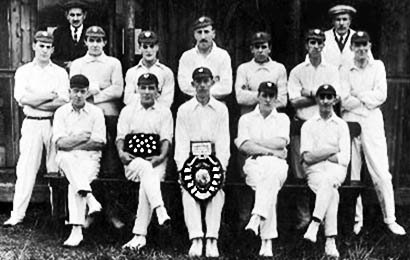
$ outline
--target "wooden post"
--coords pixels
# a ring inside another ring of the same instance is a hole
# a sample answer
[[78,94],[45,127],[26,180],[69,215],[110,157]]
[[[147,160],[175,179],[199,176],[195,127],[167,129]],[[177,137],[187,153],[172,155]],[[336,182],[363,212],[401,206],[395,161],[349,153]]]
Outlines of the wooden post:
[[21,47],[22,43],[21,41],[20,12],[20,1],[18,0],[11,0],[10,7],[10,22],[11,20],[10,29],[10,43],[12,53],[11,60],[11,66],[14,70],[15,69],[20,65],[21,59]]
[[125,15],[126,19],[125,23],[124,40],[124,50],[125,62],[126,70],[135,64],[135,13],[136,5],[135,0],[127,0],[126,3],[126,8],[125,9],[126,13]]
[[108,5],[108,38],[108,52],[110,56],[112,56],[117,57],[118,53],[117,52],[117,46],[115,26],[116,16],[116,1],[107,1]]
[[293,49],[292,53],[294,54],[288,59],[287,63],[293,65],[290,67],[292,67],[299,63],[301,59],[300,59],[299,55],[300,51],[299,48],[301,40],[300,37],[301,26],[300,22],[301,16],[301,0],[292,0],[291,7],[292,12],[290,13],[292,20],[292,34],[290,38],[290,42],[289,43],[290,49]]

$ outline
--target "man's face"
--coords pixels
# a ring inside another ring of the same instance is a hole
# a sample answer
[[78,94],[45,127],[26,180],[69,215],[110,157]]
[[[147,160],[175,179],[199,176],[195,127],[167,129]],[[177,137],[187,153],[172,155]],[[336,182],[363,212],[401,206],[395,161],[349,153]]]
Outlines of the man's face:
[[66,17],[69,23],[74,27],[80,27],[83,23],[86,17],[86,12],[85,12],[80,8],[72,8],[66,12]]
[[43,62],[48,62],[50,59],[52,52],[53,54],[54,48],[52,44],[53,43],[49,43],[38,41],[35,43],[33,43],[32,47],[35,53],[35,58],[40,61]]
[[88,53],[92,56],[98,56],[102,54],[104,46],[106,45],[106,41],[101,37],[97,37],[91,36],[86,38],[85,43],[88,49]]
[[156,60],[159,48],[158,44],[150,43],[141,43],[141,48],[142,56],[143,60],[148,61],[152,61]]
[[336,99],[335,95],[331,94],[330,94],[321,93],[316,96],[316,101],[319,107],[319,110],[322,112],[329,112],[333,109],[333,105],[336,103]]
[[271,48],[268,42],[263,42],[265,43],[256,43],[251,45],[251,51],[253,55],[256,62],[263,62],[267,61],[271,52]]
[[259,92],[257,97],[260,110],[264,112],[271,112],[275,106],[276,96],[276,95],[264,91],[260,91],[262,92]]
[[138,91],[140,94],[140,101],[142,106],[144,107],[148,107],[153,105],[158,94],[158,89],[155,83],[150,83],[152,84],[142,84],[138,85]]
[[212,86],[214,83],[213,79],[210,77],[199,77],[201,78],[197,78],[191,83],[192,85],[196,90],[196,95],[201,98],[210,97],[210,90]]
[[74,108],[80,108],[84,107],[86,100],[86,99],[88,92],[88,88],[78,88],[74,87],[69,89],[70,99]]
[[367,59],[369,56],[369,51],[371,47],[371,43],[369,42],[355,42],[351,44],[351,50],[352,50],[354,54],[354,58],[357,60],[363,59]]
[[351,23],[351,15],[347,13],[341,13],[343,14],[338,14],[333,17],[333,25],[336,31],[339,35],[343,35],[347,32],[350,27]]
[[209,49],[212,45],[213,40],[215,37],[215,31],[211,25],[208,26],[196,29],[194,32],[194,37],[196,41],[196,43],[199,49],[204,50]]
[[320,56],[324,46],[324,42],[320,40],[316,39],[308,39],[308,40],[306,44],[306,48],[310,57],[315,57]]

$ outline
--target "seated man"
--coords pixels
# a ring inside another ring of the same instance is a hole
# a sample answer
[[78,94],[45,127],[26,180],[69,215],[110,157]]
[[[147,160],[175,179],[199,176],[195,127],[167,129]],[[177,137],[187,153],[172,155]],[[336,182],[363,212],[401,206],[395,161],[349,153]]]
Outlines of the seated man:
[[55,113],[53,125],[53,140],[56,144],[58,150],[56,158],[57,165],[66,177],[69,183],[68,190],[68,200],[69,222],[72,226],[72,230],[68,239],[64,242],[64,246],[73,247],[78,246],[83,239],[82,231],[82,227],[85,223],[86,209],[88,205],[88,215],[101,211],[101,205],[93,196],[90,184],[98,175],[100,164],[101,151],[106,142],[106,135],[103,110],[85,101],[88,94],[89,80],[83,75],[75,75],[70,80],[70,96],[71,102],[59,108]]
[[[163,178],[165,173],[167,162],[167,156],[171,145],[173,134],[173,121],[171,112],[168,108],[163,106],[156,102],[156,98],[158,94],[158,79],[154,74],[148,73],[144,73],[138,79],[138,96],[139,102],[134,102],[127,106],[121,111],[118,122],[116,144],[118,150],[119,156],[125,167],[125,175],[127,179],[136,182],[140,182],[138,208],[135,222],[133,232],[136,235],[127,243],[122,247],[133,249],[139,249],[145,246],[147,230],[153,211],[155,211],[160,225],[164,225],[164,223],[170,219],[164,206],[160,188],[160,182]],[[156,155],[146,157],[142,154],[136,154],[132,151],[127,149],[129,144],[125,142],[127,134],[152,134],[159,135],[160,146],[160,152]]]
[[[213,154],[220,162],[222,170],[226,171],[230,154],[229,118],[226,105],[211,96],[211,89],[214,83],[213,76],[210,69],[203,67],[199,67],[194,70],[192,76],[192,85],[196,92],[195,96],[180,106],[177,115],[175,135],[175,159],[178,170],[181,174],[184,166],[193,153],[194,148],[193,143],[201,143],[208,147],[207,154]],[[207,201],[199,201],[190,193],[184,188],[182,188],[182,200],[184,211],[184,218],[192,244],[188,254],[191,256],[202,256],[204,232],[202,223],[201,204],[204,205],[205,211],[206,237],[206,257],[218,257],[219,255],[217,244],[221,219],[221,215],[225,197],[224,191],[221,189],[217,190],[213,197],[209,197]],[[209,181],[208,175],[206,183]]]
[[316,200],[311,222],[304,236],[305,239],[315,242],[320,223],[324,220],[324,230],[326,238],[325,251],[326,255],[333,257],[338,257],[339,253],[336,247],[335,238],[337,234],[337,217],[339,202],[339,196],[338,189],[346,177],[347,167],[350,160],[350,136],[347,123],[334,114],[333,107],[336,101],[336,91],[331,85],[325,84],[319,87],[316,93],[316,102],[319,107],[319,113],[308,120],[303,125],[301,131],[301,153],[303,166],[306,173],[308,185],[312,191],[316,194]]
[[242,116],[239,121],[238,136],[235,142],[239,150],[249,156],[245,163],[243,169],[246,176],[246,182],[251,188],[255,190],[255,203],[249,223],[245,229],[252,230],[257,236],[260,228],[260,236],[262,240],[259,256],[272,257],[272,240],[278,236],[277,229],[276,211],[277,197],[278,193],[285,181],[287,176],[288,166],[286,162],[287,151],[286,146],[289,142],[289,137],[290,121],[286,114],[276,112],[275,106],[278,90],[275,84],[271,82],[262,82],[259,86],[257,95],[258,105],[253,111]]

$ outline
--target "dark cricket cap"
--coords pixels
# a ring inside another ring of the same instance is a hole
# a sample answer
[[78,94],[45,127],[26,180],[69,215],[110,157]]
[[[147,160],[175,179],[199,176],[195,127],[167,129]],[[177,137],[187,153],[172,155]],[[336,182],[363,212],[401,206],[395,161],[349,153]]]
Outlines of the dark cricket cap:
[[260,43],[264,43],[268,42],[268,44],[271,40],[271,37],[269,33],[265,32],[257,32],[253,34],[251,38],[251,45]]
[[324,84],[320,86],[316,92],[316,96],[320,95],[321,94],[330,94],[336,96],[336,91],[334,87],[332,85],[328,84]]
[[37,31],[34,36],[34,40],[37,42],[38,41],[46,43],[53,43],[54,39],[53,35],[50,33],[46,31]]
[[141,85],[145,85],[156,84],[154,85],[158,86],[158,79],[154,74],[150,73],[143,73],[138,79],[137,85],[139,86]]
[[85,35],[87,37],[98,37],[105,38],[106,35],[104,30],[99,26],[94,26],[96,25],[92,26],[91,26],[86,30]]
[[139,34],[138,38],[138,42],[140,43],[157,44],[159,41],[157,34],[155,32],[147,30],[148,31],[143,31]]
[[272,95],[276,96],[278,91],[277,88],[276,84],[273,84],[275,83],[268,81],[264,81],[266,82],[261,82],[258,88],[258,92],[263,92],[269,94],[274,94]]
[[76,74],[70,78],[70,88],[88,88],[89,86],[89,81],[87,77],[81,74]]
[[370,37],[368,33],[364,31],[358,31],[354,33],[351,38],[351,44],[355,43],[359,43],[360,42],[365,43],[370,42]]
[[320,29],[309,29],[307,32],[305,37],[306,41],[313,39],[324,42],[326,38],[325,35],[325,33]]
[[201,78],[206,78],[208,77],[212,79],[213,77],[211,70],[205,67],[197,67],[193,72],[192,76],[193,80],[195,80]]
[[347,13],[353,15],[351,14],[355,14],[357,12],[355,8],[349,5],[338,4],[340,5],[336,5],[329,9],[328,12],[330,16],[334,16],[335,15]]
[[195,20],[192,26],[192,28],[194,31],[200,28],[206,27],[210,25],[213,26],[213,20],[209,17],[205,16],[201,16],[201,17]]
[[62,4],[62,6],[64,9],[64,10],[68,11],[73,8],[80,8],[84,11],[87,11],[88,7],[88,3],[84,1],[78,0],[69,0],[71,1],[66,1],[66,2]]

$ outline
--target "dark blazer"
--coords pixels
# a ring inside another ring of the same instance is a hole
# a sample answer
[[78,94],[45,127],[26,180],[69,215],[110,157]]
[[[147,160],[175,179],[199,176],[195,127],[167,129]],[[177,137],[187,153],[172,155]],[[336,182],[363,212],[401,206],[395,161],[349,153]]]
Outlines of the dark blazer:
[[72,38],[70,27],[69,25],[65,25],[65,26],[57,28],[53,33],[54,37],[54,52],[51,57],[52,61],[61,67],[65,67],[63,62],[72,61],[76,59],[85,55],[87,51],[87,48],[84,42],[86,28],[86,25],[84,25],[80,39],[77,43]]

